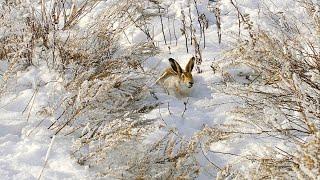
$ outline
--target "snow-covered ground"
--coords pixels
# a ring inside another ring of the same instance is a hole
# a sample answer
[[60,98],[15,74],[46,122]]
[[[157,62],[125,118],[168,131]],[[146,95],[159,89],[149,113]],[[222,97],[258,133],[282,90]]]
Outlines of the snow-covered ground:
[[[30,109],[35,112],[52,102],[61,99],[61,94],[65,93],[58,75],[50,71],[43,65],[37,68],[33,67],[19,74],[16,83],[17,89],[0,98],[0,179],[37,179],[41,171],[45,167],[42,175],[42,179],[90,179],[89,167],[81,166],[71,156],[72,136],[59,135],[54,139],[47,163],[45,164],[45,158],[52,140],[53,132],[47,128],[55,121],[51,118],[58,116],[46,116],[29,113]],[[207,1],[199,1],[198,7],[200,12],[205,14],[209,21],[209,25],[206,31],[206,48],[202,48],[202,40],[200,43],[203,61],[200,67],[203,73],[193,73],[195,83],[190,97],[180,99],[166,94],[161,87],[150,83],[150,88],[154,90],[160,105],[144,117],[161,119],[164,127],[149,135],[146,141],[154,141],[158,139],[170,129],[174,129],[188,141],[196,133],[206,127],[212,127],[226,123],[231,122],[233,117],[228,112],[234,107],[242,104],[239,99],[224,94],[219,91],[217,84],[223,83],[225,77],[222,72],[214,72],[211,66],[220,57],[220,53],[227,49],[238,29],[237,13],[227,1],[222,1],[222,43],[218,44],[217,29],[214,15],[204,5]],[[184,36],[180,34],[181,20],[181,6],[187,14],[186,0],[177,0],[171,3],[169,11],[176,19],[176,32],[178,36],[178,43],[176,47],[173,34],[169,35],[169,28],[165,26],[167,45],[164,44],[163,37],[159,23],[159,18],[152,19],[151,24],[155,24],[154,37],[160,50],[159,54],[154,57],[149,58],[145,65],[145,69],[156,69],[159,76],[164,69],[169,66],[168,58],[175,58],[183,68],[194,53],[194,48],[189,44],[189,53],[186,52]],[[226,165],[234,158],[233,154],[243,155],[251,151],[263,153],[264,149],[256,148],[261,144],[275,143],[270,139],[262,138],[258,139],[252,138],[236,139],[232,142],[221,141],[210,146],[212,151],[226,153],[222,155],[208,152],[200,152],[197,156],[201,167],[199,179],[211,179],[216,177],[216,168],[211,162],[221,168]],[[253,21],[259,21],[258,14],[258,1],[252,0],[236,1],[241,4],[243,12],[253,15]],[[128,41],[133,44],[146,40],[140,30],[127,31],[129,39],[125,38],[120,42],[124,47],[129,45]],[[277,11],[290,9],[294,11],[295,4],[288,0],[273,6]],[[89,19],[84,18],[81,23],[84,27]],[[235,76],[236,72],[231,72],[232,78],[240,78]],[[195,18],[197,13],[193,7],[192,12]],[[170,25],[170,32],[173,33],[173,27]],[[168,39],[170,35],[172,39],[171,44]],[[260,22],[260,26],[264,26],[264,22]],[[167,47],[170,46],[170,53]]]
[[[45,163],[45,157],[51,141],[50,137],[50,133],[45,127],[41,126],[36,129],[34,133],[28,136],[26,132],[34,128],[33,126],[28,126],[27,117],[22,115],[21,112],[17,112],[13,110],[9,110],[1,109],[0,126],[0,176],[2,180],[21,179],[37,179]],[[86,179],[87,175],[86,169],[76,164],[74,160],[70,158],[70,149],[71,142],[70,138],[58,137],[53,143],[49,158],[42,176],[43,179]]]
[[[53,132],[47,129],[50,125],[50,117],[36,116],[29,116],[30,110],[37,112],[45,104],[51,101],[48,98],[53,91],[48,90],[55,86],[55,91],[58,92],[59,88],[55,82],[47,84],[37,88],[33,88],[37,81],[47,82],[53,79],[55,76],[48,72],[46,68],[44,69],[31,68],[27,73],[21,73],[17,81],[16,93],[9,93],[1,97],[0,107],[0,177],[4,180],[9,180],[13,179],[20,180],[38,179],[43,167],[45,167],[41,175],[42,179],[87,179],[88,173],[86,167],[80,166],[70,157],[72,141],[71,137],[65,136],[56,137],[52,143]],[[51,149],[45,166],[45,159],[52,141]]]

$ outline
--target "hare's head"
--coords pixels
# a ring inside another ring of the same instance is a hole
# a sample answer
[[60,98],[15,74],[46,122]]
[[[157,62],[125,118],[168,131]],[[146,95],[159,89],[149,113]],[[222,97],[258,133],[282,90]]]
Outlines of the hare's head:
[[191,73],[194,66],[194,63],[195,59],[193,56],[189,61],[184,71],[178,63],[178,62],[171,58],[169,58],[169,60],[172,70],[176,72],[179,77],[181,85],[183,85],[189,88],[191,88],[192,87],[194,83],[192,75],[192,73]]

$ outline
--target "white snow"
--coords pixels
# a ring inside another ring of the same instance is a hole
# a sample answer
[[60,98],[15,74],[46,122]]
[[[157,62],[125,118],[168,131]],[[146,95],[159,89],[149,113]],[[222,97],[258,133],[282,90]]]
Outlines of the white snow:
[[[33,87],[36,87],[35,83],[41,81],[48,82],[54,80],[55,74],[49,72],[47,68],[42,67],[38,68],[33,67],[29,71],[18,73],[17,92],[8,94],[0,98],[0,176],[2,180],[9,180],[14,179],[18,180],[37,179],[44,165],[48,149],[51,141],[52,131],[48,130],[50,123],[50,117],[32,116],[28,117],[30,109],[26,108],[34,93]],[[41,179],[87,179],[88,173],[87,168],[79,165],[70,157],[70,148],[72,144],[72,137],[58,136],[52,145],[50,155],[48,155],[48,161],[43,171]],[[42,84],[34,98],[33,103],[32,111],[36,111],[51,101],[48,98],[51,92],[50,89],[59,85],[46,84]],[[59,87],[53,90],[59,91]]]
[[[29,118],[30,110],[34,112],[59,99],[64,91],[63,87],[58,83],[62,81],[58,74],[51,72],[44,66],[37,67],[31,67],[25,71],[17,74],[16,88],[14,92],[0,98],[0,179],[37,179],[44,165],[53,132],[47,129],[55,116],[44,116],[32,114]],[[210,67],[219,57],[219,53],[228,48],[233,36],[232,32],[237,32],[237,16],[235,12],[228,14],[233,7],[227,3],[222,4],[222,44],[218,44],[217,30],[214,17],[199,1],[199,11],[208,15],[210,24],[206,32],[206,48],[202,50],[203,61],[200,67],[203,72],[199,74],[193,73],[195,83],[190,97],[180,99],[166,94],[162,88],[156,85],[153,86],[159,99],[160,106],[144,116],[150,118],[160,118],[164,121],[160,123],[165,127],[151,134],[143,141],[147,144],[153,142],[164,136],[169,129],[175,129],[187,139],[207,126],[212,127],[216,125],[233,122],[233,117],[227,112],[234,107],[243,103],[238,99],[221,93],[216,89],[216,84],[221,82],[223,78],[221,72],[214,73]],[[151,23],[156,24],[154,38],[158,42],[161,53],[148,59],[145,65],[148,70],[156,68],[159,76],[164,69],[169,66],[168,58],[172,57],[178,61],[181,65],[185,65],[195,52],[189,43],[189,54],[185,50],[184,38],[179,30],[180,26],[181,6],[185,5],[187,0],[175,0],[169,9],[171,14],[176,16],[175,24],[178,37],[178,46],[175,46],[175,41],[172,34],[172,41],[170,45],[168,27],[165,26],[167,45],[164,44],[159,18],[155,18]],[[42,179],[87,179],[91,176],[87,167],[78,165],[71,155],[72,136],[58,135],[52,145],[46,166],[42,175]],[[262,148],[261,144],[273,144],[272,138],[248,138],[244,139],[236,139],[232,142],[228,141],[219,141],[210,145],[210,151],[223,152],[244,155],[250,152],[264,154],[267,150]],[[253,21],[263,28],[265,24],[258,15],[259,1],[251,0],[238,1],[244,7],[243,12],[253,15]],[[212,168],[205,168],[211,163],[199,153],[198,158],[202,167],[199,179],[213,179],[216,172],[212,172]],[[207,152],[207,157],[221,167],[225,165],[235,157],[231,155],[224,155]],[[274,11],[281,11],[295,8],[295,4],[290,0],[274,1],[278,4],[268,3]],[[130,28],[126,33],[129,37],[130,43],[136,43],[146,40],[145,34],[135,28]],[[86,26],[88,22],[103,7],[99,5],[96,13],[91,13],[86,17],[82,19],[80,26]],[[7,67],[0,60],[0,75]],[[124,37],[120,44],[127,46],[127,41]],[[239,72],[231,70],[231,77]],[[196,11],[192,8],[192,13],[196,16]],[[189,10],[184,7],[185,13]],[[170,53],[167,47],[170,46]],[[207,0],[202,0],[206,4]],[[164,22],[168,21],[164,17]],[[197,23],[196,18],[193,23]],[[170,27],[173,34],[172,26]]]

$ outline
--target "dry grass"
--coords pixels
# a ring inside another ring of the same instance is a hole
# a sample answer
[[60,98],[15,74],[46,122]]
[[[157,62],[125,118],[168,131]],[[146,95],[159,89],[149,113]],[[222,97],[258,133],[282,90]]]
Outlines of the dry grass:
[[[318,97],[320,96],[319,72],[320,66],[319,41],[316,40],[319,32],[319,16],[309,13],[318,6],[310,1],[302,1],[300,5],[306,8],[304,22],[299,21],[299,19],[291,15],[284,13],[281,17],[269,11],[265,12],[274,29],[269,31],[260,29],[256,29],[253,25],[241,34],[243,39],[246,32],[249,36],[239,44],[233,50],[227,53],[225,59],[229,59],[229,64],[234,67],[240,66],[248,68],[256,74],[247,75],[247,83],[239,82],[229,83],[227,87],[223,91],[228,94],[239,97],[246,104],[233,110],[235,117],[234,124],[239,126],[235,130],[239,136],[249,135],[259,136],[263,134],[270,138],[276,138],[280,142],[287,142],[291,147],[285,150],[274,147],[269,147],[269,155],[258,157],[253,154],[252,157],[241,158],[237,161],[225,168],[220,174],[221,178],[231,177],[236,179],[249,178],[257,179],[272,178],[289,179],[298,177],[300,179],[315,179],[319,174],[319,156],[315,155],[319,152],[319,129],[320,109]],[[242,163],[248,163],[248,169],[245,171],[239,171],[238,166]],[[250,128],[251,133],[247,133],[242,130],[245,128]],[[282,24],[278,21],[274,21],[277,18],[283,19]],[[236,4],[234,4],[235,8],[239,10]]]

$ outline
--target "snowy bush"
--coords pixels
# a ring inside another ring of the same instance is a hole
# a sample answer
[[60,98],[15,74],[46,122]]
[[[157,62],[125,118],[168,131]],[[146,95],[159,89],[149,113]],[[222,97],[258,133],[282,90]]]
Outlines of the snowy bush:
[[[13,70],[14,68],[22,69],[26,68],[26,66],[30,65],[32,56],[32,31],[28,24],[27,18],[29,15],[29,3],[21,3],[18,1],[8,1],[1,3],[0,8],[1,8],[0,15],[1,16],[0,23],[4,25],[0,29],[0,59],[5,60],[9,62],[9,69]],[[6,81],[9,75],[9,71],[8,73],[4,75],[4,81]]]
[[[22,89],[15,87],[18,74],[28,73],[28,71],[36,71],[44,67],[58,76],[51,81],[60,87],[59,94],[52,93],[52,101],[48,103],[46,107],[32,111],[32,97],[26,108],[30,107],[30,113],[41,115],[45,117],[52,116],[52,121],[48,128],[56,135],[68,135],[72,134],[75,138],[72,154],[80,164],[94,167],[94,171],[101,177],[151,178],[155,177],[170,178],[197,177],[198,167],[192,155],[194,151],[193,143],[182,141],[180,136],[170,133],[165,138],[158,142],[144,142],[149,134],[160,128],[158,119],[148,119],[142,116],[158,106],[151,94],[147,83],[150,79],[153,72],[146,72],[142,65],[148,58],[158,53],[148,28],[148,21],[154,16],[159,16],[151,10],[159,8],[159,2],[155,1],[146,2],[138,0],[106,2],[111,4],[105,10],[102,2],[86,0],[88,1],[69,1],[11,2],[7,1],[1,4],[1,23],[8,26],[1,26],[1,42],[0,59],[9,61],[9,67],[5,75],[2,90],[2,94],[18,92]],[[143,32],[147,39],[140,42],[135,42],[127,46],[120,46],[119,42],[125,30],[132,26]],[[38,91],[44,91],[48,82],[37,81],[22,88],[33,88],[35,97]],[[80,25],[83,14],[96,18],[84,27]],[[90,10],[97,6],[102,5],[93,15]]]
[[[228,125],[240,136],[257,136],[265,135],[272,143],[265,145],[268,149],[264,155],[256,155],[257,149],[250,155],[240,157],[220,173],[220,177],[247,178],[259,179],[264,178],[289,178],[297,177],[301,179],[316,179],[319,175],[319,154],[320,104],[319,100],[320,94],[319,64],[320,60],[319,27],[320,16],[319,11],[319,4],[311,0],[299,2],[300,8],[299,17],[287,12],[271,12],[268,6],[260,8],[263,15],[263,22],[255,22],[261,27],[255,27],[253,22],[249,28],[245,28],[237,46],[226,54],[225,59],[229,59],[229,67],[245,67],[247,76],[233,83],[229,83],[224,92],[237,97],[244,102],[244,106],[239,106],[232,111],[236,119]],[[239,167],[241,163],[248,163],[245,169]],[[234,4],[240,14],[241,9]],[[241,72],[233,76],[241,76]],[[303,16],[303,22],[298,19]],[[246,20],[241,21],[245,26]],[[274,27],[268,29],[263,27]]]
[[[69,134],[67,126],[74,126],[69,131],[76,131],[79,137],[75,142],[73,155],[77,158],[79,163],[93,167],[99,177],[128,178],[170,178],[196,177],[198,168],[197,164],[193,157],[192,143],[180,141],[178,136],[170,135],[166,138],[158,142],[143,143],[147,136],[161,127],[156,119],[147,119],[143,115],[154,109],[157,105],[151,96],[146,82],[151,78],[141,65],[145,59],[158,53],[152,42],[138,43],[125,49],[119,48],[117,41],[122,30],[117,27],[113,30],[108,22],[113,20],[113,14],[108,11],[101,16],[97,23],[97,28],[91,34],[91,38],[80,44],[91,44],[86,51],[72,50],[72,43],[70,47],[71,52],[81,52],[88,53],[89,58],[83,58],[83,62],[74,61],[65,67],[70,70],[70,64],[73,69],[74,73],[66,87],[71,94],[64,102],[64,119],[57,122],[52,129],[57,129],[55,133],[66,130]],[[127,11],[123,12],[118,21],[127,20]],[[116,7],[123,9],[122,5]],[[108,36],[103,36],[107,32]]]
[[[73,135],[75,139],[72,155],[76,158],[79,164],[89,166],[99,177],[128,178],[195,178],[199,172],[199,168],[194,156],[196,149],[196,143],[183,141],[180,135],[170,132],[163,140],[156,142],[144,142],[149,135],[160,128],[157,118],[153,119],[144,118],[144,115],[158,106],[147,85],[153,73],[145,71],[143,64],[148,58],[157,54],[158,50],[155,46],[149,31],[148,23],[151,18],[159,15],[151,10],[158,8],[160,2],[154,1],[147,2],[138,0],[130,1],[114,1],[105,9],[100,7],[93,15],[89,10],[99,5],[96,1],[86,1],[75,3],[75,1],[43,1],[39,3],[29,4],[29,8],[21,9],[20,5],[9,5],[16,8],[14,12],[24,12],[28,14],[20,20],[26,24],[21,31],[12,26],[4,30],[16,30],[24,36],[18,38],[19,42],[27,47],[16,47],[17,50],[28,50],[28,56],[18,58],[27,63],[24,69],[7,70],[12,73],[4,91],[20,91],[15,86],[16,74],[26,72],[33,68],[39,69],[44,66],[58,75],[54,82],[63,88],[58,95],[53,95],[52,102],[38,112],[29,110],[35,114],[40,114],[45,117],[52,115],[52,121],[48,128],[56,135]],[[119,44],[125,30],[133,27],[143,32],[146,39],[140,42],[134,42],[128,46],[123,46]],[[81,24],[82,15],[87,13],[96,18],[82,28]],[[48,82],[36,82],[32,85],[35,93],[46,86]],[[3,57],[12,60],[10,54],[5,51]],[[33,13],[34,9],[40,7],[41,14]],[[10,46],[11,41],[7,41],[1,45]],[[24,39],[27,34],[30,39]],[[16,46],[20,44],[12,42]],[[21,65],[20,61],[16,64]]]

